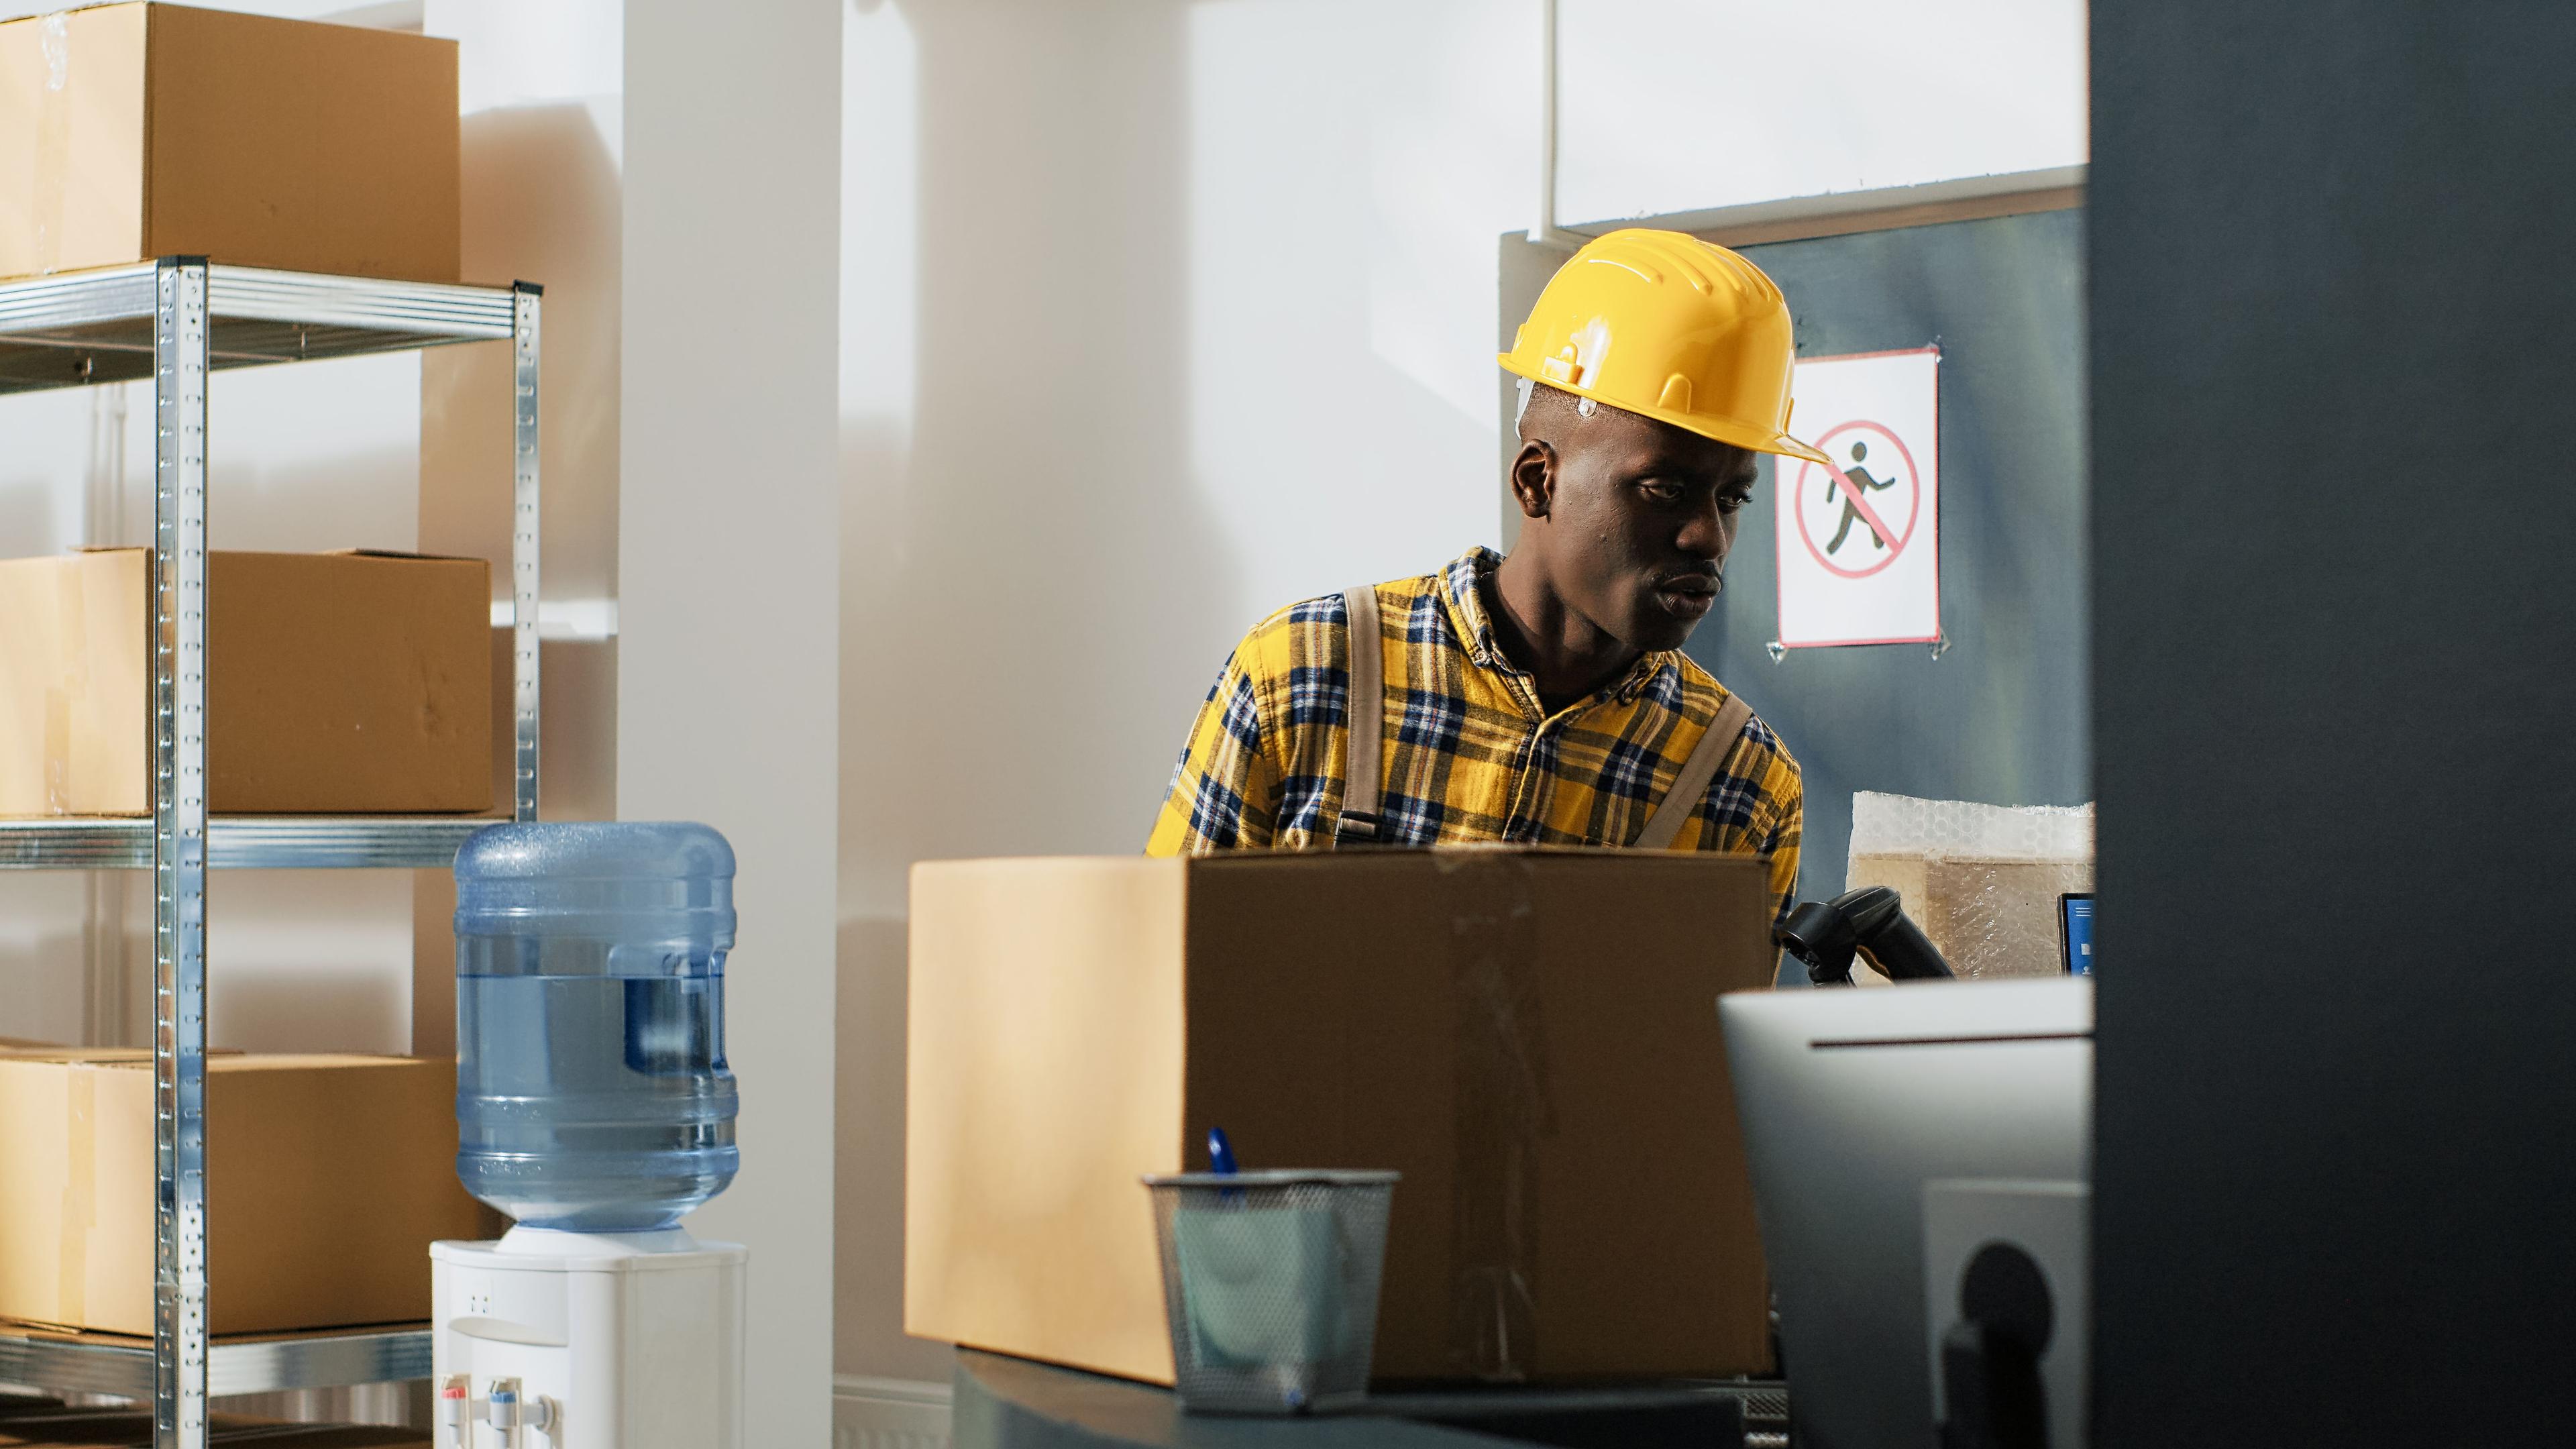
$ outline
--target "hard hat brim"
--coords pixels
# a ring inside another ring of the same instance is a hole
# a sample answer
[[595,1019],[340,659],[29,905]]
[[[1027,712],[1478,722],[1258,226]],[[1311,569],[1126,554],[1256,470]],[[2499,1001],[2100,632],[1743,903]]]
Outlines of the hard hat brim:
[[1782,432],[1718,416],[1674,411],[1657,407],[1615,403],[1597,397],[1587,388],[1570,386],[1544,378],[1534,370],[1519,364],[1511,353],[1497,353],[1497,362],[1504,370],[1536,384],[1666,424],[1703,437],[1761,453],[1788,457],[1832,467],[1832,460],[1823,452]]

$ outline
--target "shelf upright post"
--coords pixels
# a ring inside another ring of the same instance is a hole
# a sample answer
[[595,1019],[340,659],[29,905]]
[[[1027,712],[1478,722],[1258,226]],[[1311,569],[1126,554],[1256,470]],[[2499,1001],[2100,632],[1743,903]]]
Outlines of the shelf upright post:
[[207,559],[205,446],[209,357],[208,270],[203,257],[171,257],[157,264],[154,322],[155,453],[154,650],[155,1097],[156,1112],[155,1449],[203,1449],[207,1442],[206,1398],[208,1349],[204,1109],[204,946],[207,803],[205,761]]
[[521,822],[537,819],[539,766],[540,466],[539,401],[541,286],[522,281],[513,286],[515,453],[512,545],[514,717],[515,751],[513,818]]

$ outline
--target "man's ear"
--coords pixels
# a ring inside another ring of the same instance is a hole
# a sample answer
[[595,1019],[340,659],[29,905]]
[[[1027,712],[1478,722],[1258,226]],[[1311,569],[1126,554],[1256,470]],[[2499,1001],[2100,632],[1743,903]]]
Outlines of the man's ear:
[[1556,479],[1556,456],[1551,445],[1541,439],[1524,440],[1509,469],[1508,478],[1512,490],[1526,518],[1543,519],[1550,516]]

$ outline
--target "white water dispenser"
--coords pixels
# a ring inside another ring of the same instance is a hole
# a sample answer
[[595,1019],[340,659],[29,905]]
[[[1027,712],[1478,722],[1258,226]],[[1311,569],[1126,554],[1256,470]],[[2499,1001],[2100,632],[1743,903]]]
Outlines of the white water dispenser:
[[433,1244],[435,1367],[440,1449],[735,1449],[741,1444],[746,1252],[740,1245],[698,1242],[678,1226],[683,1215],[724,1189],[736,1172],[736,1088],[723,1051],[723,965],[734,938],[733,855],[720,834],[699,824],[511,823],[476,833],[457,856],[459,1174],[469,1191],[517,1220],[498,1242]]

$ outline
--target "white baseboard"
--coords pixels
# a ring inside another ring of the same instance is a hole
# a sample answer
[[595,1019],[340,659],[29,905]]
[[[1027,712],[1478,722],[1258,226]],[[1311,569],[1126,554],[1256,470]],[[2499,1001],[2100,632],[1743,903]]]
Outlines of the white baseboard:
[[949,1449],[952,1389],[949,1383],[850,1375],[834,1376],[833,1449]]

